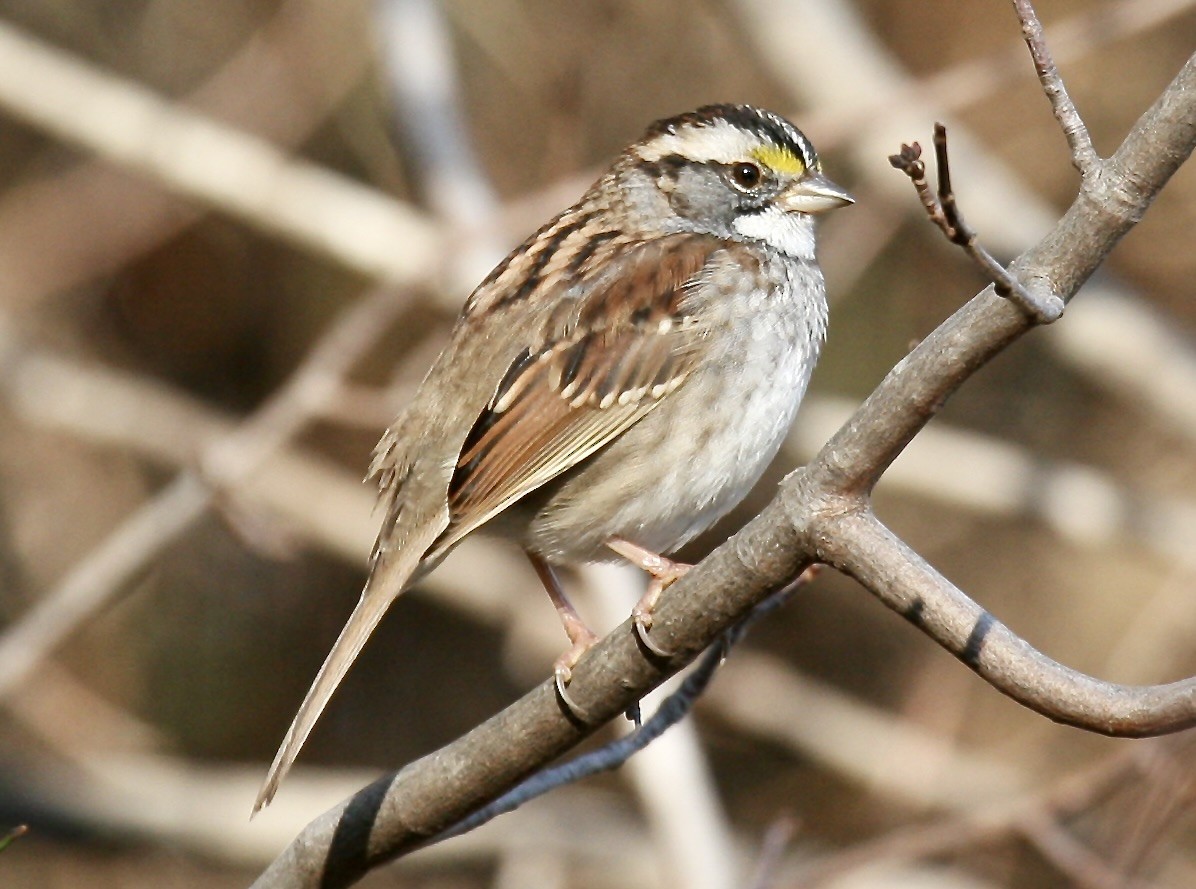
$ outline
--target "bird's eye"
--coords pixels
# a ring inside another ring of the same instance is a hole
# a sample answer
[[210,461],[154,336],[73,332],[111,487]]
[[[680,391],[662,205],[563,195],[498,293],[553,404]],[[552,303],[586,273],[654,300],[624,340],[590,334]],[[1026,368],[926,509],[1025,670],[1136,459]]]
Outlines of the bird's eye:
[[759,185],[762,178],[762,172],[759,166],[750,162],[740,162],[733,165],[731,169],[731,176],[736,185],[745,190],[753,189]]

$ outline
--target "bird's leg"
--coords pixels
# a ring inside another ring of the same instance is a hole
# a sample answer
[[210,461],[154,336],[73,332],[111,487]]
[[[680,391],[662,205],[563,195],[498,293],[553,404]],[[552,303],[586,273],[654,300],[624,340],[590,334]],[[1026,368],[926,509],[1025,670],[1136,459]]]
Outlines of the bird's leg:
[[588,627],[568,599],[551,565],[539,555],[526,550],[527,556],[546,590],[557,612],[563,627],[571,643],[571,647],[556,659],[554,666],[554,676],[558,694],[569,709],[578,714],[578,709],[567,695],[565,688],[572,678],[572,670],[584,653],[598,641],[598,637]]
[[650,651],[662,657],[671,657],[672,653],[665,650],[651,640],[649,635],[653,622],[653,611],[663,590],[686,574],[693,565],[672,560],[620,537],[613,537],[605,545],[651,576],[647,591],[633,608],[632,615],[639,638]]

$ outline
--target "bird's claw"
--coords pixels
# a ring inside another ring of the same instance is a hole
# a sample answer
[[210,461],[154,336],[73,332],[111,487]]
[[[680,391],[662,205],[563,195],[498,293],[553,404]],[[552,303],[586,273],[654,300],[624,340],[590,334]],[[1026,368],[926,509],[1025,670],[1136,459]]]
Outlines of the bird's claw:
[[588,724],[590,720],[584,709],[578,705],[566,689],[573,678],[573,668],[584,654],[597,642],[597,637],[579,622],[571,626],[570,636],[573,642],[572,646],[558,658],[554,665],[554,683],[557,695],[562,704],[572,717],[584,724]]
[[553,672],[555,689],[558,699],[569,715],[574,719],[584,724],[588,724],[588,718],[584,711],[566,690],[571,677],[571,671],[558,669]]
[[652,639],[650,634],[654,621],[651,609],[637,606],[632,615],[634,629],[641,644],[651,653],[661,658],[668,659],[673,657],[675,653],[664,648]]

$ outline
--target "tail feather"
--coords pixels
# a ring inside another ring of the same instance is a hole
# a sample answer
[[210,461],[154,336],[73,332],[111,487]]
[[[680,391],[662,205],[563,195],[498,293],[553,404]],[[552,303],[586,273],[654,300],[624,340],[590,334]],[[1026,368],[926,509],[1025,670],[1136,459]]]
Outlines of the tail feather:
[[269,804],[327,704],[390,605],[404,589],[420,565],[420,551],[415,547],[388,559],[389,553],[379,558],[358,602],[327,657],[302,703],[271,765],[254,805],[253,815]]

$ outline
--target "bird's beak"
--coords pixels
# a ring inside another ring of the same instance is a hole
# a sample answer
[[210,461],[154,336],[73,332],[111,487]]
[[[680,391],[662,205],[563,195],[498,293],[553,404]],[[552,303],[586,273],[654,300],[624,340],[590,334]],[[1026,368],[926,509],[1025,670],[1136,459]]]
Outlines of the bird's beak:
[[820,173],[808,173],[779,195],[777,203],[786,212],[819,213],[854,203],[854,198],[844,189]]

